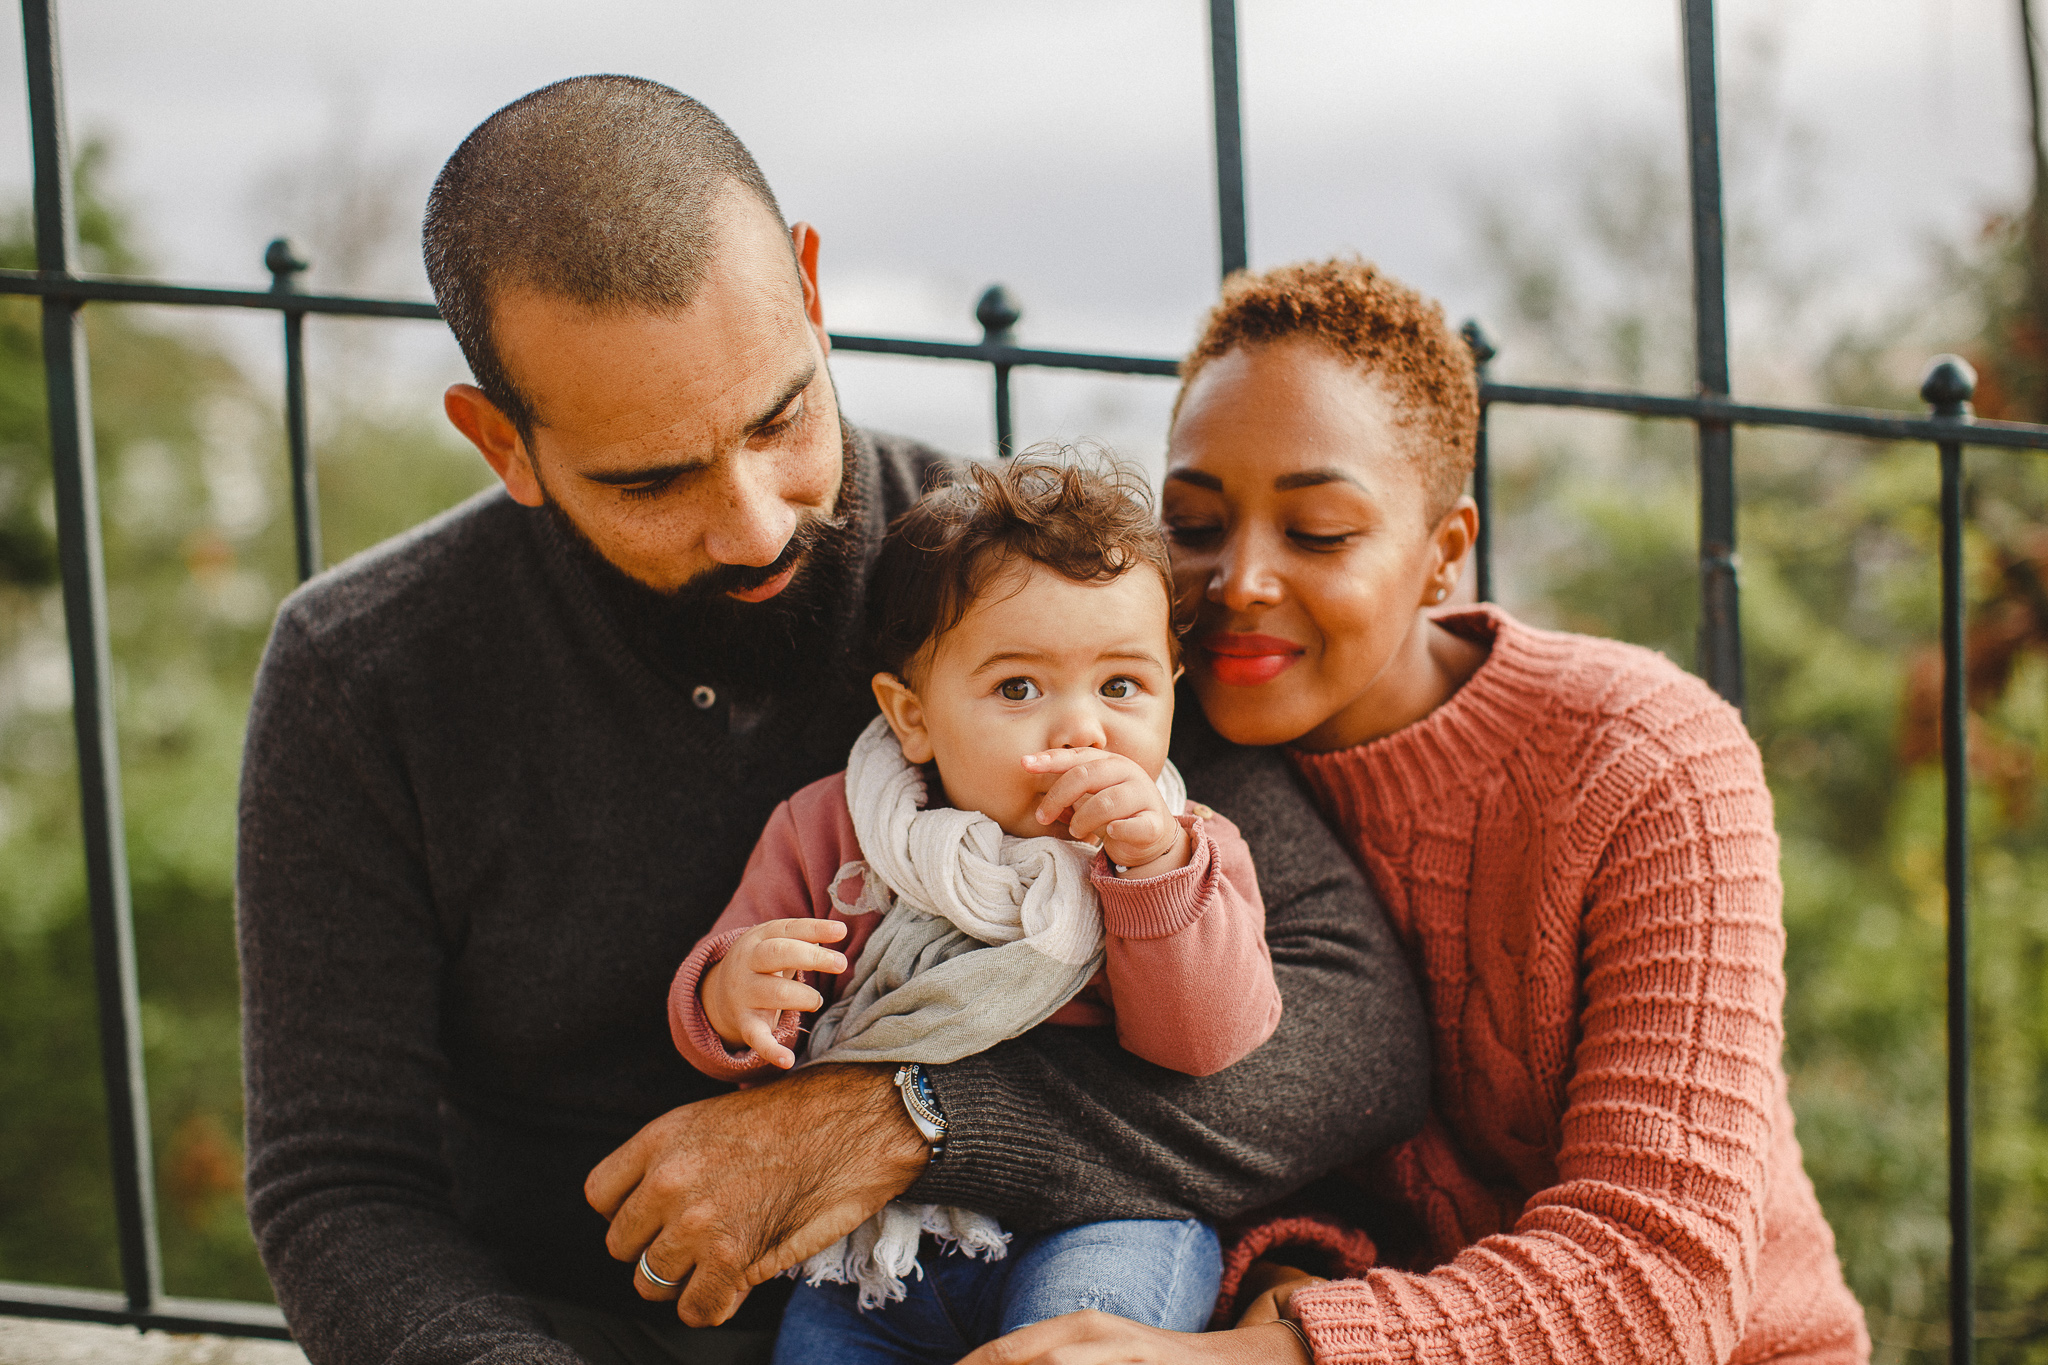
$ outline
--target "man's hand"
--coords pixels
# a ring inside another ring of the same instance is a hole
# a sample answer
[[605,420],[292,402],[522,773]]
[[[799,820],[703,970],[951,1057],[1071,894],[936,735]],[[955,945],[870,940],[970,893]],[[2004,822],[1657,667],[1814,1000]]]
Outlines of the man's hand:
[[1155,781],[1133,759],[1096,748],[1047,750],[1021,759],[1028,772],[1054,776],[1034,815],[1041,825],[1066,824],[1072,840],[1099,843],[1109,860],[1123,869],[1122,875],[1133,878],[1155,876],[1185,866],[1191,854],[1191,840],[1174,813],[1169,811]]
[[612,1223],[605,1244],[615,1259],[632,1263],[645,1251],[649,1266],[665,1279],[682,1282],[681,1290],[663,1290],[635,1271],[635,1289],[648,1300],[676,1299],[679,1317],[690,1326],[714,1326],[729,1319],[753,1287],[837,1241],[910,1186],[929,1159],[929,1149],[905,1112],[886,1066],[837,1065],[804,1069],[785,1080],[680,1107],[653,1121],[595,1168],[584,1184],[587,1201]]
[[795,1053],[776,1039],[774,1031],[784,1011],[810,1012],[823,1008],[823,997],[812,987],[794,979],[800,971],[843,972],[848,964],[844,955],[820,945],[843,940],[848,927],[839,921],[811,918],[769,920],[750,929],[730,944],[725,955],[700,978],[699,993],[709,1024],[726,1044],[749,1046],[762,1058],[787,1071],[795,1065]]

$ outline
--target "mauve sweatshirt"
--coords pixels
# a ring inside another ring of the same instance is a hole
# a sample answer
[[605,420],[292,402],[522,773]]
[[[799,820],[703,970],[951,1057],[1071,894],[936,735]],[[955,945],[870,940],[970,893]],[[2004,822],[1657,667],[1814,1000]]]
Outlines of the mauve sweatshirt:
[[[1189,801],[1179,820],[1191,835],[1191,855],[1183,867],[1143,879],[1120,878],[1099,851],[1089,871],[1104,930],[1105,964],[1082,991],[1043,1022],[1054,1027],[1113,1027],[1123,1048],[1156,1065],[1194,1076],[1210,1075],[1242,1059],[1270,1037],[1283,1010],[1264,936],[1264,913],[1249,850],[1235,825],[1214,811]],[[771,920],[804,917],[838,920],[849,932],[835,947],[849,963],[843,974],[798,973],[830,1003],[840,998],[884,914],[862,895],[868,870],[847,803],[844,772],[805,787],[777,809],[756,846],[733,900],[679,969],[669,997],[670,1028],[679,1051],[696,1069],[721,1080],[763,1079],[780,1073],[753,1048],[729,1046],[711,1026],[700,995],[701,980],[747,930]],[[778,1041],[796,1051],[803,1014],[784,1010],[774,1031]]]

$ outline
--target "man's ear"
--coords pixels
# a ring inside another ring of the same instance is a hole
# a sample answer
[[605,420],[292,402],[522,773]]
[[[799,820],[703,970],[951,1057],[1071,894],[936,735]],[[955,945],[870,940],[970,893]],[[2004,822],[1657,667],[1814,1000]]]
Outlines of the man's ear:
[[887,672],[876,672],[871,679],[871,685],[882,714],[898,739],[906,760],[914,764],[930,762],[934,750],[925,724],[921,703],[911,688],[895,675]]
[[529,507],[540,507],[546,497],[519,432],[511,420],[474,385],[456,383],[444,394],[444,411],[453,425],[479,450],[516,502]]
[[790,229],[793,251],[798,268],[803,291],[805,311],[822,352],[828,356],[831,351],[831,342],[823,319],[822,300],[818,279],[818,258],[821,239],[816,227],[806,222],[796,222]]

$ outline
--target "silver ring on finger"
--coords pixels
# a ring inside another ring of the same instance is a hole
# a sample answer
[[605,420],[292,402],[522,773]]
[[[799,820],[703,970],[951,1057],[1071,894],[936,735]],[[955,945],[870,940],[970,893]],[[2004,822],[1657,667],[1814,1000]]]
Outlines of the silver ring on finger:
[[666,1279],[652,1270],[648,1262],[646,1253],[643,1251],[638,1260],[638,1270],[649,1282],[663,1289],[671,1289],[680,1287],[680,1281]]

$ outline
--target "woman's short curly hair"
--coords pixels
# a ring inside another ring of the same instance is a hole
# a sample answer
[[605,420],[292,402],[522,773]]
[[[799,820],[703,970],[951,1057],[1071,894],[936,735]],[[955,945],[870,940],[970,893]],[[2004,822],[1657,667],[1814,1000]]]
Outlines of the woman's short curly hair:
[[1416,435],[1415,452],[1428,496],[1432,523],[1460,497],[1472,468],[1478,428],[1477,378],[1470,348],[1447,327],[1440,305],[1357,258],[1337,258],[1230,276],[1194,347],[1181,364],[1181,387],[1174,414],[1197,375],[1210,362],[1237,348],[1298,338],[1325,346],[1386,386],[1396,421]]
[[[930,491],[891,524],[878,555],[867,597],[870,662],[875,669],[903,677],[927,646],[958,625],[976,601],[1010,569],[1036,562],[1079,584],[1109,582],[1132,570],[1157,576],[1172,614],[1175,600],[1169,557],[1146,480],[1102,454],[1046,443],[1001,464],[968,464],[953,480]],[[1170,662],[1179,665],[1178,628],[1169,631]]]

